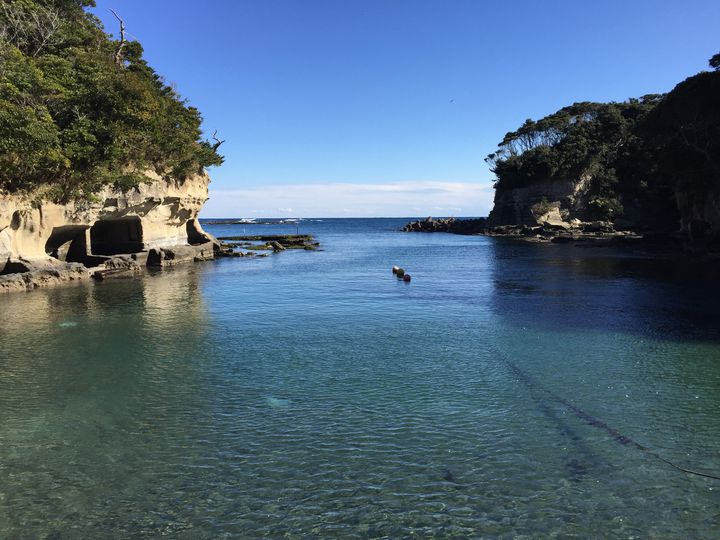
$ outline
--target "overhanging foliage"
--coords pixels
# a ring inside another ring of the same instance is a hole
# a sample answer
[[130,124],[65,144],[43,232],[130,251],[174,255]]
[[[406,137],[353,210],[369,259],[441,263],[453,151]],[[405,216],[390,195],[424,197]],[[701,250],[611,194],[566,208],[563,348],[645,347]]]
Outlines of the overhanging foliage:
[[0,4],[0,189],[8,191],[29,191],[43,187],[50,197],[59,200],[90,196],[104,185],[114,184],[127,189],[144,180],[140,172],[150,169],[162,175],[181,180],[205,167],[223,163],[216,146],[201,138],[201,115],[187,103],[142,59],[142,46],[136,41],[125,43],[116,62],[119,43],[104,32],[100,21],[84,9],[94,5],[93,0],[3,0]]

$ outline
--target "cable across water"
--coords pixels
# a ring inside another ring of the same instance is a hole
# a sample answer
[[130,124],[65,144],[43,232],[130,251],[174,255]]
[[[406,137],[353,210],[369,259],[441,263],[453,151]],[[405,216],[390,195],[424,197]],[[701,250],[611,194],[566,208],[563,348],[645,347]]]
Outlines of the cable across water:
[[577,417],[590,425],[606,432],[618,443],[635,448],[684,473],[712,479],[720,480],[720,475],[693,470],[676,464],[660,455],[650,448],[621,433],[603,421],[593,416],[569,401],[541,385],[514,363],[511,359],[501,352],[496,350],[496,354],[500,357],[505,365],[528,387],[540,391],[548,396],[554,401],[568,408]]

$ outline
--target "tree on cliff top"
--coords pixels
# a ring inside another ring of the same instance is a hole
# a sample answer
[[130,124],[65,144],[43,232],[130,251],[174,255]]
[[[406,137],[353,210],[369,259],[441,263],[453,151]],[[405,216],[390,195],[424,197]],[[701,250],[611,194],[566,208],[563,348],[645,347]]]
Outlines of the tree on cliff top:
[[720,53],[716,53],[709,61],[709,65],[716,70],[720,70]]
[[517,130],[506,134],[495,153],[490,154],[486,159],[497,178],[495,188],[501,190],[528,186],[539,182],[551,180],[574,180],[583,177],[593,178],[589,190],[589,211],[597,218],[611,218],[623,211],[615,190],[617,179],[616,163],[628,150],[637,144],[633,130],[637,121],[658,102],[661,96],[650,95],[620,103],[603,103],[583,102],[573,104],[537,121],[528,120]]
[[209,166],[221,164],[223,159],[217,152],[218,145],[202,139],[200,114],[177,94],[142,58],[143,48],[137,41],[115,40],[105,33],[99,20],[85,9],[94,5],[94,0],[3,0],[0,4],[0,191],[29,191],[42,188],[46,196],[59,200],[87,197],[107,184],[130,189],[145,178],[138,172],[150,169],[161,175],[181,180]]
[[503,190],[521,187],[555,179],[577,181],[581,178],[589,179],[588,197],[589,211],[599,218],[614,218],[629,203],[636,209],[647,210],[646,217],[653,213],[676,215],[675,192],[683,191],[705,194],[720,190],[720,52],[710,59],[709,64],[716,70],[697,74],[680,83],[667,95],[651,95],[621,103],[577,103],[537,121],[527,120],[518,130],[507,133],[495,152],[486,158],[497,178],[496,189]]
[[702,72],[681,82],[651,111],[640,125],[640,134],[646,141],[646,146],[651,149],[657,163],[656,181],[671,184],[678,191],[710,192],[720,190],[720,70],[709,72]]

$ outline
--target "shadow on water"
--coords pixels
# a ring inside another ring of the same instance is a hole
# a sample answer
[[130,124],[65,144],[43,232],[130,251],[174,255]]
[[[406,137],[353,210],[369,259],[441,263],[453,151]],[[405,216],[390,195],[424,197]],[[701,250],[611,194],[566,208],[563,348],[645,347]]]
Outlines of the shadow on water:
[[493,286],[490,304],[493,312],[515,326],[542,329],[570,328],[620,332],[648,336],[661,336],[668,340],[720,342],[720,265],[716,262],[676,257],[657,258],[604,248],[587,249],[571,246],[525,244],[494,241],[488,245]]

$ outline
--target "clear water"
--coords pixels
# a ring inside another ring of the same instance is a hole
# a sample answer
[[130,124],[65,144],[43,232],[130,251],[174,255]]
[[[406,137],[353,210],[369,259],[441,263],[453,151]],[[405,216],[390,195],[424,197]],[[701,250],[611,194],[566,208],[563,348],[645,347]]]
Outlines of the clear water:
[[[292,251],[261,259],[228,259],[183,267],[135,279],[0,296],[0,537],[5,538],[225,538],[385,538],[558,537],[717,538],[720,523],[720,481],[684,474],[578,417],[559,397],[681,466],[720,473],[720,295],[716,274],[689,261],[658,261],[600,250],[551,245],[531,246],[480,237],[395,232],[405,220],[330,220],[300,223],[300,232],[315,233],[325,249],[319,252]],[[295,232],[295,226],[235,226],[208,226],[216,234]],[[414,276],[410,285],[397,281],[389,270],[398,263]]]

